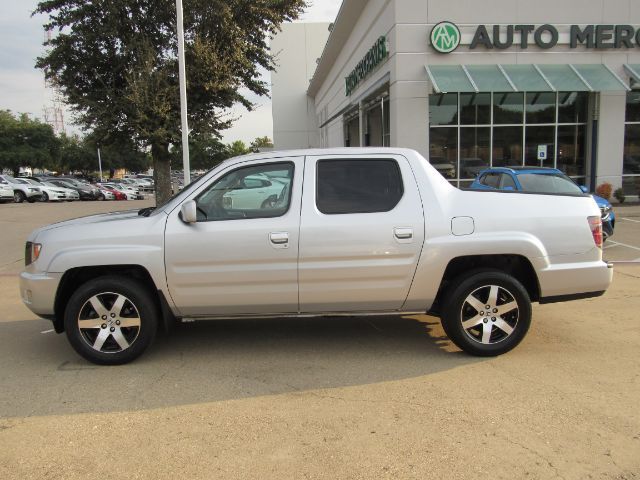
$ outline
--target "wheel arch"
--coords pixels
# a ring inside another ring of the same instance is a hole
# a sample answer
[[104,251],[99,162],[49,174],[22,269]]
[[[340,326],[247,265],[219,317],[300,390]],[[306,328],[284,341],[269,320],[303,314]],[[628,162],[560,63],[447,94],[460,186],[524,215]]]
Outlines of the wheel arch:
[[64,312],[67,304],[74,291],[85,282],[101,277],[111,275],[117,275],[137,280],[146,287],[154,300],[161,315],[161,325],[166,332],[172,323],[176,320],[162,291],[155,283],[150,273],[144,266],[133,264],[122,264],[120,265],[100,265],[71,268],[65,272],[61,279],[56,293],[54,305],[54,328],[57,333],[62,333],[64,329]]
[[473,255],[461,256],[451,259],[447,265],[434,301],[428,313],[439,315],[443,299],[452,283],[463,274],[467,275],[473,272],[494,270],[509,274],[519,281],[525,288],[532,302],[539,301],[540,297],[540,287],[538,278],[534,268],[529,259],[522,255],[514,254],[490,254],[486,255]]

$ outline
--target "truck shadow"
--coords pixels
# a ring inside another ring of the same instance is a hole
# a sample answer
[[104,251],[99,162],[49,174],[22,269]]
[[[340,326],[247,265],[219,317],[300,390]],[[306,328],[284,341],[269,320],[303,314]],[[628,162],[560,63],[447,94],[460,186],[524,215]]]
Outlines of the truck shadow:
[[218,320],[176,326],[169,335],[161,335],[144,355],[131,364],[117,367],[98,367],[78,357],[68,344],[64,335],[40,334],[51,325],[43,321],[0,322],[0,357],[3,365],[12,367],[1,372],[0,415],[5,417],[138,410],[218,401],[392,381],[425,376],[483,360],[459,352],[444,335],[438,319],[428,316],[378,317],[347,317],[253,320]]

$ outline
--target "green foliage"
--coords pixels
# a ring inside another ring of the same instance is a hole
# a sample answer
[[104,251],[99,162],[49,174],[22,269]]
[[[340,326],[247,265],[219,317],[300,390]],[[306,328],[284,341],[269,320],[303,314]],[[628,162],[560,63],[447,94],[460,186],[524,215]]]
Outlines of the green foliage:
[[[171,0],[46,0],[39,3],[35,13],[48,14],[48,26],[59,33],[51,40],[47,54],[37,60],[36,67],[44,69],[46,77],[60,87],[80,124],[108,143],[112,137],[127,137],[143,147],[151,147],[156,174],[161,176],[157,185],[160,196],[169,195],[169,144],[178,142],[180,135],[179,100],[175,1]],[[251,110],[252,104],[240,92],[243,87],[258,95],[268,95],[268,85],[260,79],[259,68],[273,70],[274,62],[267,45],[268,35],[275,33],[282,22],[295,19],[305,7],[305,0],[184,0],[185,47],[189,125],[195,135],[217,136],[219,131],[229,127],[231,122],[223,112],[238,102]]]
[[261,137],[257,137],[250,145],[251,152],[257,153],[264,148],[273,148],[273,143],[271,139],[266,136]]
[[228,145],[226,151],[227,158],[243,155],[251,153],[251,151],[242,140],[237,140]]
[[50,125],[29,118],[27,114],[22,114],[16,117],[8,110],[0,111],[0,169],[11,169],[16,176],[20,167],[29,166],[39,168],[49,168],[54,162],[57,157],[59,144]]
[[[226,146],[215,137],[210,135],[191,135],[189,141],[189,148],[190,166],[192,170],[209,170],[227,158],[228,158]],[[182,149],[180,144],[170,152],[172,157],[171,161],[175,168],[181,169],[182,165]]]
[[614,191],[613,195],[620,203],[624,203],[626,196],[625,196],[623,188],[619,188]]

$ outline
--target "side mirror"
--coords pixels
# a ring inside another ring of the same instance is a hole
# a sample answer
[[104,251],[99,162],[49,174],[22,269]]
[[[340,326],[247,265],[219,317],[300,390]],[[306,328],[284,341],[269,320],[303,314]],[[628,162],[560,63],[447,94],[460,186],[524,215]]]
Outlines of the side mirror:
[[188,224],[197,222],[197,214],[196,203],[194,200],[190,200],[183,203],[180,210],[180,213],[182,221]]
[[585,186],[584,185],[580,185],[580,187],[579,187],[583,193],[589,193],[589,189]]

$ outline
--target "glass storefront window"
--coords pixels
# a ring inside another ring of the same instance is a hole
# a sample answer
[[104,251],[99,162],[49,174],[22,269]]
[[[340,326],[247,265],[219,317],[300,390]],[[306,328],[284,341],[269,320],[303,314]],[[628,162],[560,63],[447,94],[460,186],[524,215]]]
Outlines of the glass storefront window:
[[345,147],[360,147],[360,135],[359,120],[359,116],[355,116],[345,121]]
[[429,162],[446,178],[451,179],[457,177],[458,140],[457,137],[458,127],[444,127],[442,128],[432,128],[430,131],[430,155]]
[[490,165],[490,127],[462,127],[460,130],[460,178],[474,179],[479,172]]
[[491,93],[460,93],[460,124],[467,125],[490,124],[491,118]]
[[626,107],[626,111],[625,122],[640,122],[640,91],[632,91],[627,93]]
[[455,93],[446,94],[429,95],[429,122],[431,126],[440,125],[456,125],[458,122],[458,95]]
[[365,146],[383,146],[383,134],[382,111],[381,105],[377,105],[366,112]]
[[585,151],[586,125],[581,125],[574,125],[558,126],[556,159],[557,157],[557,168],[561,170],[570,177],[584,177],[586,164]]
[[526,94],[526,123],[533,124],[555,123],[556,115],[556,94],[552,92],[530,92]]
[[495,93],[493,100],[493,124],[523,124],[524,99],[524,93]]
[[640,91],[632,91],[627,93],[626,101],[625,134],[623,157],[622,187],[625,195],[636,195],[640,196]]
[[[533,126],[527,125],[525,132],[525,160],[524,164],[527,166],[533,166],[554,167],[554,146],[555,126]],[[546,155],[547,159],[542,161],[538,159],[538,154],[539,148],[546,148]]]
[[523,126],[519,126],[497,127],[493,127],[493,146],[492,150],[493,156],[493,166],[518,166],[522,165]]
[[588,95],[584,92],[559,92],[558,97],[558,123],[586,123],[587,121]]

